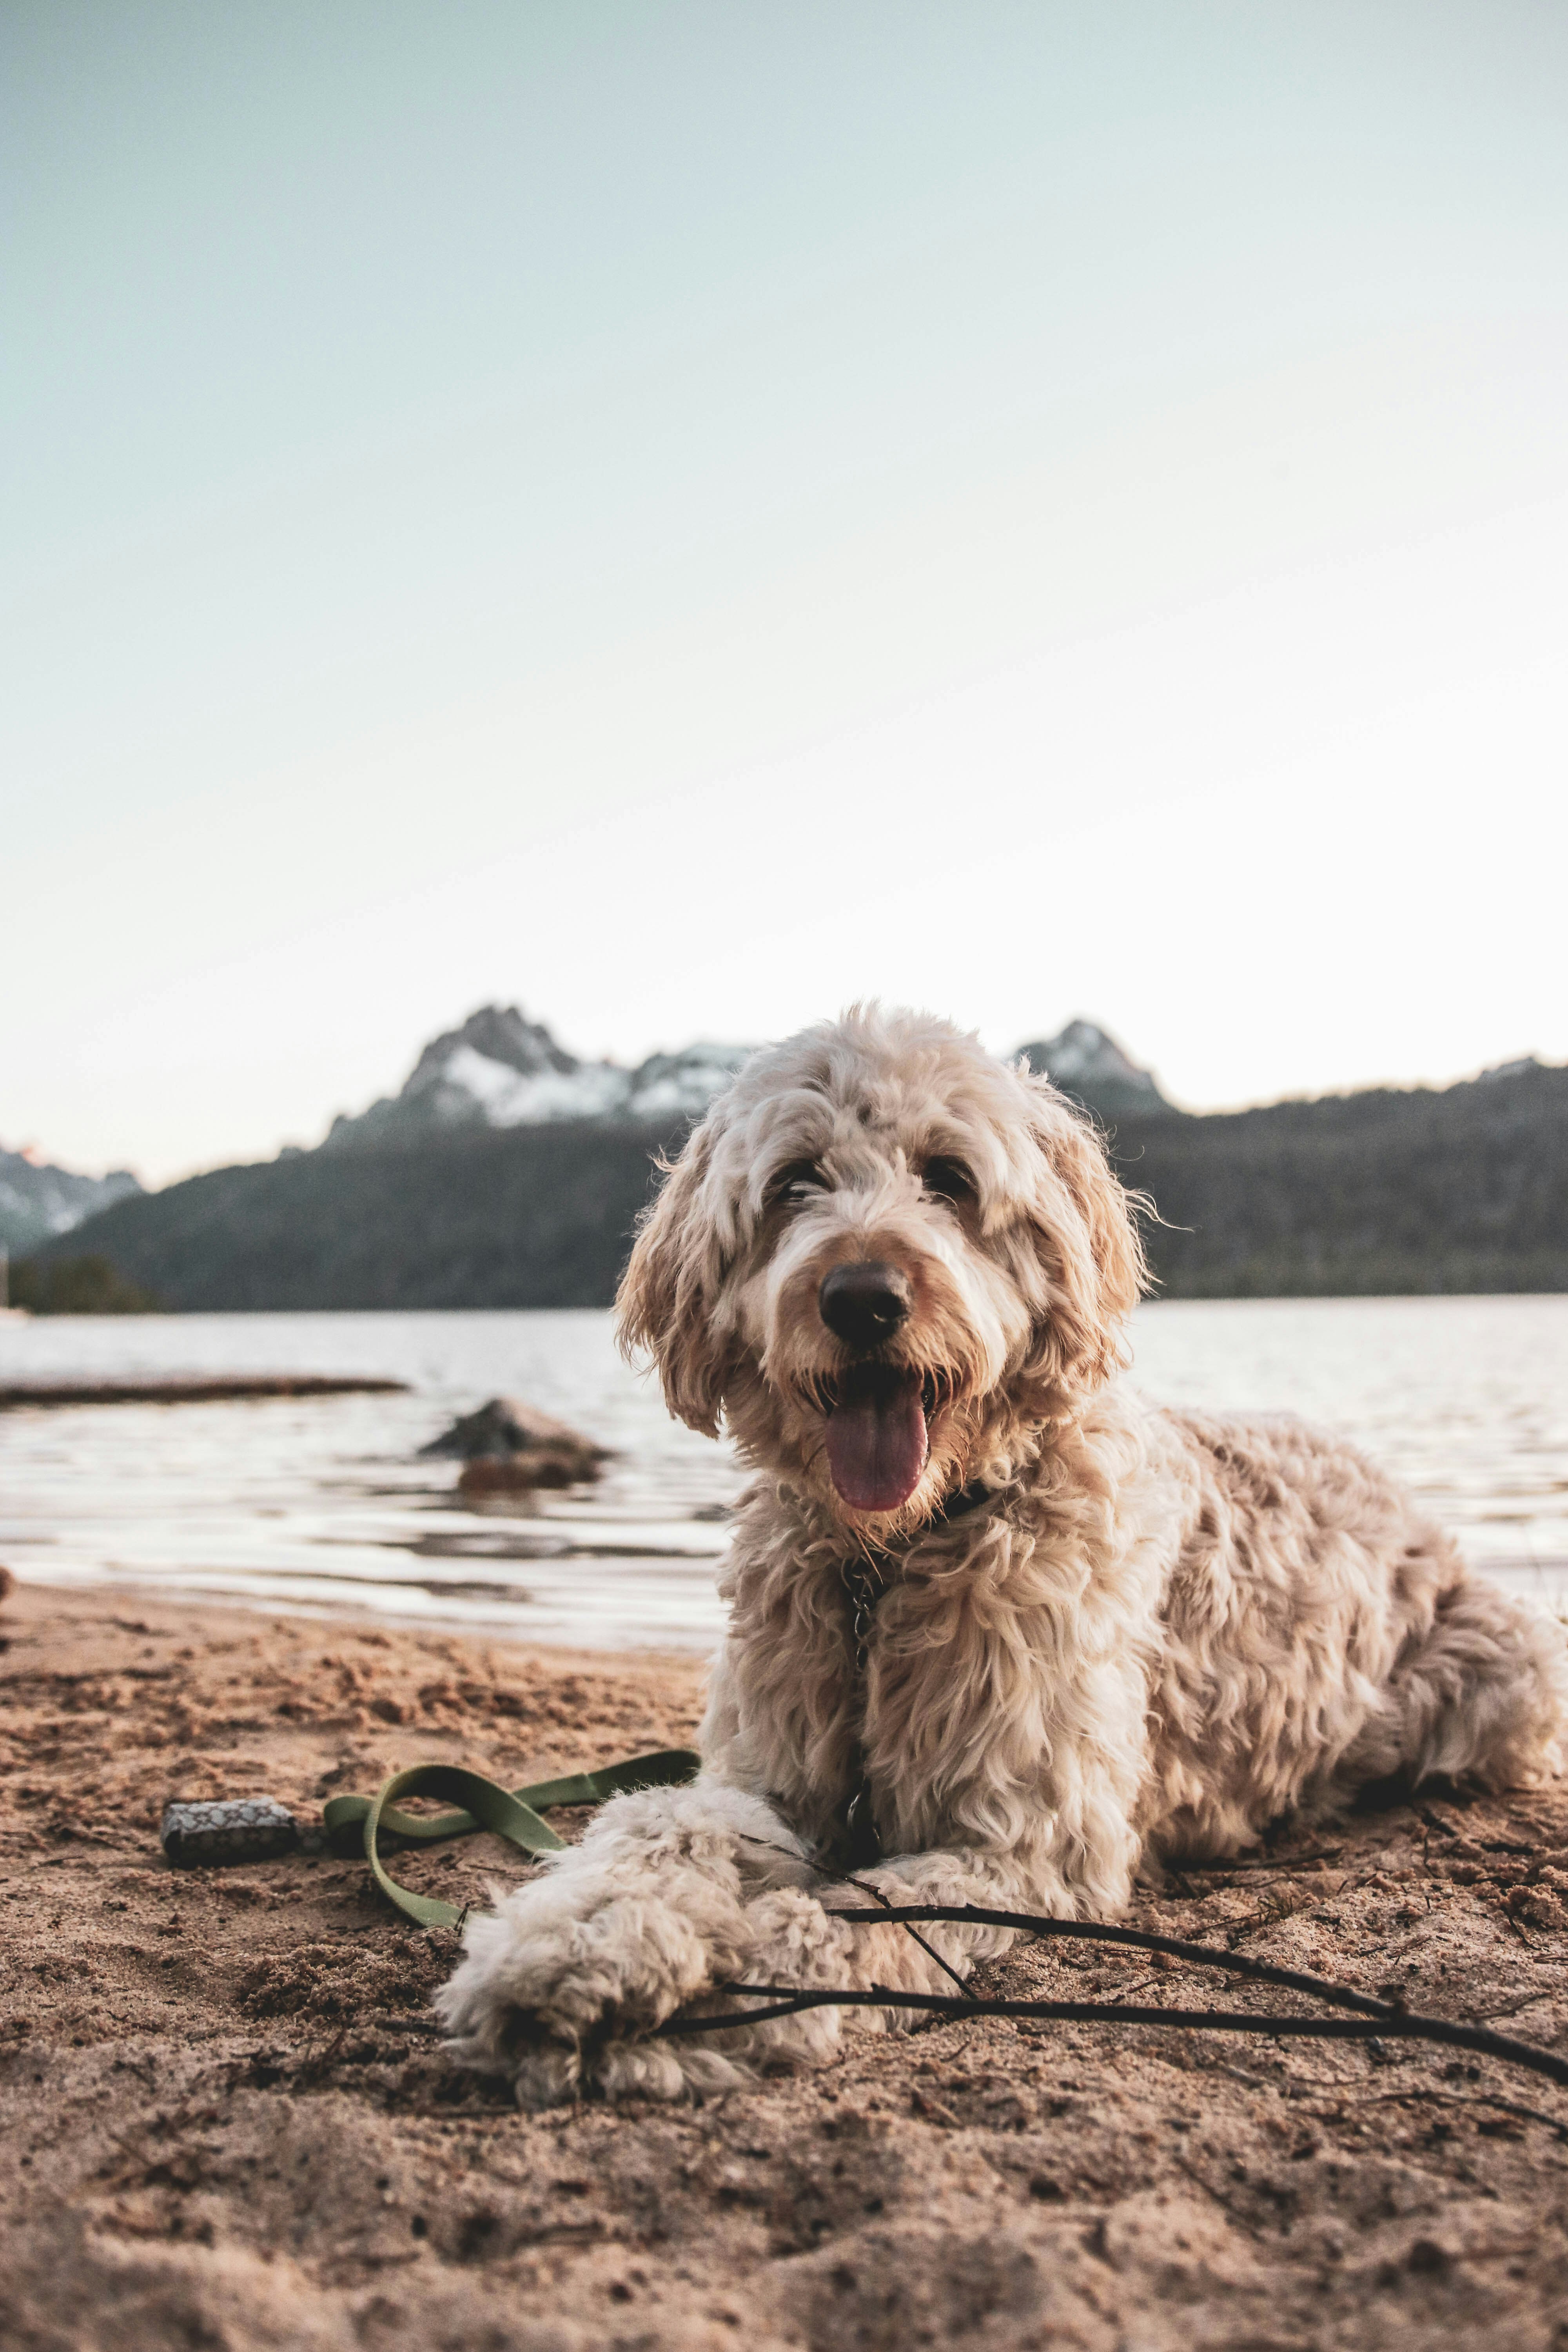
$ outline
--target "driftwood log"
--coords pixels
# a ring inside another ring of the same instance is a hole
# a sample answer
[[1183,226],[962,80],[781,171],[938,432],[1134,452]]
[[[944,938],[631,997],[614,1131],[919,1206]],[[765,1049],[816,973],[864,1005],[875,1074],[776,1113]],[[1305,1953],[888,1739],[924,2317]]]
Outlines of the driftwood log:
[[362,1393],[404,1393],[410,1384],[396,1379],[304,1374],[264,1374],[234,1376],[161,1377],[87,1381],[0,1383],[0,1409],[148,1403],[163,1404],[326,1396]]

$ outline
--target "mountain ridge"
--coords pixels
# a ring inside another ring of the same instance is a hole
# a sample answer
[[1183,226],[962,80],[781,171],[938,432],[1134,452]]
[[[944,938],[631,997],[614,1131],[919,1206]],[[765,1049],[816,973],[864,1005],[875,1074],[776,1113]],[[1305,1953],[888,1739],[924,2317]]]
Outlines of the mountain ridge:
[[1117,1039],[1092,1021],[1076,1016],[1054,1038],[1028,1043],[1016,1050],[1036,1073],[1047,1076],[1059,1090],[1103,1119],[1128,1111],[1185,1117],[1164,1096],[1152,1072],[1135,1064]]
[[139,1181],[130,1171],[113,1171],[97,1179],[39,1160],[32,1151],[9,1151],[0,1146],[0,1248],[16,1255],[33,1250],[70,1231],[119,1199],[143,1191]]
[[[358,1115],[338,1114],[318,1150],[359,1150],[464,1127],[502,1129],[584,1120],[609,1123],[699,1116],[756,1048],[749,1044],[700,1040],[674,1053],[656,1053],[631,1068],[607,1059],[586,1062],[562,1045],[546,1024],[529,1020],[519,1005],[486,1004],[424,1045],[397,1096],[381,1097]],[[1054,1037],[1018,1047],[1032,1067],[1100,1117],[1129,1109],[1173,1111],[1150,1072],[1139,1067],[1109,1033],[1080,1016]]]
[[359,1115],[338,1114],[319,1149],[338,1151],[378,1147],[385,1142],[468,1127],[503,1129],[587,1120],[613,1122],[699,1114],[753,1049],[750,1045],[699,1041],[674,1054],[658,1053],[630,1069],[611,1061],[584,1062],[560,1045],[546,1024],[529,1021],[519,1007],[490,1004],[477,1009],[458,1028],[442,1033],[423,1047],[398,1096],[380,1098]]

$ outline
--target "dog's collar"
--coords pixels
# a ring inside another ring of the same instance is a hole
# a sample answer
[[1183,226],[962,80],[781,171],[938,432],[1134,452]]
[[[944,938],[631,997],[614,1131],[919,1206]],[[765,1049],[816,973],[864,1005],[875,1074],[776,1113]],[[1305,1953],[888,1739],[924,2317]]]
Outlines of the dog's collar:
[[1002,1490],[976,1482],[952,1494],[919,1527],[858,1556],[861,1561],[879,1563],[875,1570],[879,1587],[899,1572],[908,1557],[926,1537],[955,1521],[965,1518],[996,1500]]
[[975,1482],[952,1495],[933,1516],[931,1525],[945,1524],[965,1517],[983,1507],[994,1498],[994,1491],[981,1482]]

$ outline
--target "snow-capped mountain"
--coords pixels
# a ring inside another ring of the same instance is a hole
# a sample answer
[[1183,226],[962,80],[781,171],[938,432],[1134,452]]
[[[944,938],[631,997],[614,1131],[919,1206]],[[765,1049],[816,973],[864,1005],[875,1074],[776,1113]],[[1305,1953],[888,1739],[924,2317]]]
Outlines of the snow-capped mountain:
[[37,1160],[30,1151],[12,1152],[0,1148],[0,1247],[19,1255],[71,1229],[113,1202],[143,1189],[130,1171],[116,1171],[101,1178],[85,1176]]
[[[633,1069],[607,1060],[584,1061],[562,1045],[544,1024],[530,1021],[520,1008],[488,1005],[426,1045],[398,1096],[375,1101],[363,1114],[336,1118],[321,1148],[338,1150],[408,1140],[464,1129],[506,1129],[572,1121],[613,1124],[698,1118],[751,1054],[751,1045],[700,1041],[675,1053],[655,1054]],[[1152,1076],[1137,1066],[1110,1034],[1086,1020],[1075,1020],[1052,1039],[1018,1049],[1067,1092],[1104,1116],[1169,1108]]]
[[1171,1109],[1152,1073],[1135,1065],[1114,1037],[1086,1019],[1074,1019],[1051,1039],[1026,1044],[1018,1049],[1037,1074],[1047,1075],[1062,1091],[1099,1113],[1106,1116]]
[[700,1042],[674,1054],[655,1054],[633,1070],[609,1061],[583,1062],[560,1045],[545,1025],[528,1021],[520,1008],[491,1006],[475,1012],[458,1029],[442,1034],[424,1048],[398,1097],[380,1100],[356,1118],[336,1118],[322,1148],[346,1149],[468,1128],[510,1128],[574,1120],[614,1122],[663,1119],[699,1115],[750,1054],[752,1047]]

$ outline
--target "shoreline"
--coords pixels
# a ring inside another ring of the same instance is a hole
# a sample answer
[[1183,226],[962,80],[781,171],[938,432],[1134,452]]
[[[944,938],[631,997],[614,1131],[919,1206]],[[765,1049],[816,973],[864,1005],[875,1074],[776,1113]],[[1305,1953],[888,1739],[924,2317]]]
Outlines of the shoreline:
[[720,1637],[689,1643],[595,1644],[561,1640],[506,1622],[476,1623],[447,1615],[383,1612],[359,1600],[284,1600],[267,1592],[219,1591],[174,1586],[172,1581],[109,1573],[52,1580],[30,1567],[10,1570],[16,1591],[106,1606],[117,1601],[138,1611],[167,1612],[184,1620],[205,1612],[328,1634],[356,1630],[388,1633],[428,1645],[453,1640],[468,1647],[531,1653],[553,1662],[569,1660],[593,1671],[668,1667],[703,1677]]
[[[226,1871],[173,1871],[156,1842],[166,1798],[271,1794],[302,1813],[410,1761],[464,1760],[511,1785],[692,1738],[704,1669],[697,1657],[556,1651],[346,1619],[324,1622],[118,1588],[56,1588],[26,1580],[0,1604],[0,1891],[10,1931],[0,1952],[0,2072],[10,2123],[0,2147],[0,2254],[22,2352],[188,2346],[558,2352],[715,2347],[1014,2346],[1446,2346],[1458,2325],[1547,2347],[1568,2300],[1568,2104],[1538,2080],[1405,2047],[1293,2044],[1186,2032],[987,2021],[853,2040],[839,2064],[689,2107],[593,2105],[523,2116],[500,2087],[446,2064],[427,2004],[458,1948],[449,1931],[414,1931],[374,1895],[363,1863],[306,1855]],[[1187,1873],[1137,1905],[1137,1923],[1363,1985],[1406,1985],[1413,2006],[1496,2020],[1538,2044],[1568,2047],[1568,1791],[1466,1801],[1447,1794],[1285,1839],[1239,1869]],[[1224,1983],[1065,1946],[1016,1951],[983,1972],[987,1990],[1224,2004]],[[479,1837],[399,1859],[399,1876],[462,1902],[524,1874],[514,1851]]]

